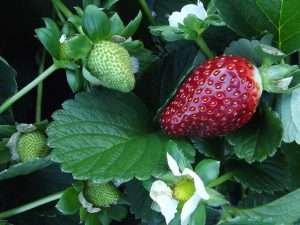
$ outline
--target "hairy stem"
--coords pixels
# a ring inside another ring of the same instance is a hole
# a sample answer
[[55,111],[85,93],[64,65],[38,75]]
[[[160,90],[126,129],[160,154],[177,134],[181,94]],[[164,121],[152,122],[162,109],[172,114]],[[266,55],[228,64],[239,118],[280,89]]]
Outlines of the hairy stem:
[[151,25],[155,25],[155,23],[156,23],[154,18],[152,14],[152,12],[149,7],[146,1],[144,0],[139,0],[139,3],[148,20]]
[[52,0],[52,4],[53,4],[55,8],[59,9],[66,18],[68,18],[72,16],[73,16],[73,14],[65,5],[61,0]]
[[35,208],[57,200],[60,199],[63,193],[63,191],[45,197],[30,203],[6,211],[0,212],[0,219],[5,219],[19,214]]
[[16,93],[16,94],[9,98],[4,102],[2,104],[0,107],[0,114],[1,114],[7,110],[9,108],[18,100],[30,91],[46,78],[59,68],[54,64],[47,69],[22,89]]
[[226,182],[227,181],[232,179],[234,175],[234,172],[231,172],[227,173],[215,179],[208,183],[208,187],[212,188],[220,185]]
[[196,40],[195,40],[198,46],[201,50],[208,58],[212,58],[214,55],[212,51],[211,51],[206,43],[202,37],[201,36]]
[[[43,82],[40,82],[38,85],[37,89],[36,106],[36,111],[35,120],[37,123],[41,121],[42,113],[42,109],[43,91]],[[43,50],[41,58],[41,60],[38,72],[40,74],[44,71],[45,61],[45,50]]]

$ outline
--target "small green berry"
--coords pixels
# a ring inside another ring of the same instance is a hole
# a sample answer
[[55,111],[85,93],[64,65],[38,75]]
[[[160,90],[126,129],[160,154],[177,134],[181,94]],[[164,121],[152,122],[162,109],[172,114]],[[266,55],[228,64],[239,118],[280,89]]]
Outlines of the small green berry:
[[191,198],[195,192],[196,189],[195,188],[193,180],[188,178],[184,178],[178,182],[175,186],[174,190],[174,194],[173,192],[175,199],[176,199],[181,202],[185,202]]
[[129,54],[127,50],[123,47],[118,44],[112,42],[106,41],[101,41],[94,45],[88,57],[87,64],[87,68],[91,74],[97,78],[100,82],[105,87],[123,92],[129,92],[133,90],[135,85],[135,79],[132,66],[132,62]]
[[17,144],[17,151],[22,162],[26,162],[37,158],[45,157],[49,152],[49,150],[47,144],[47,140],[46,136],[42,133],[38,131],[36,131],[29,133],[25,133],[21,135],[19,140]]
[[94,205],[98,207],[108,207],[111,205],[117,204],[118,201],[120,197],[120,193],[118,189],[116,187],[109,183],[102,184],[98,184],[91,182],[87,182],[84,189],[84,195],[87,200],[88,201]]

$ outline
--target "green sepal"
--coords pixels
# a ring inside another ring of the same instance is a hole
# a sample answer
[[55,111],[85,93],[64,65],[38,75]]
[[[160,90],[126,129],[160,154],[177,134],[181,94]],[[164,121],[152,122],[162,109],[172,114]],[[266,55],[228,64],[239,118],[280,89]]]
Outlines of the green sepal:
[[68,187],[64,192],[62,196],[56,205],[56,207],[59,211],[65,215],[72,215],[78,212],[80,208],[80,203],[78,199],[78,194],[79,194],[75,189],[74,187]]
[[263,65],[271,65],[275,63],[278,63],[287,56],[287,55],[280,50],[269,45],[268,45],[260,43],[259,44],[255,46],[256,53],[259,55],[262,60]]
[[139,68],[138,73],[142,74],[144,72],[150,67],[152,63],[158,59],[158,57],[153,54],[152,51],[149,50],[145,48],[143,42],[136,40],[134,41],[133,41],[121,43],[122,46],[126,48],[130,55],[138,59],[139,64]]
[[185,39],[190,40],[197,40],[202,33],[204,32],[207,27],[207,24],[202,20],[201,20],[194,15],[188,15],[184,20],[183,25],[179,24],[179,28],[184,31],[184,35]]
[[108,10],[114,6],[119,0],[104,0],[104,1],[101,5],[101,7],[107,9]]
[[121,34],[125,27],[123,22],[119,15],[116,13],[110,18],[111,24],[111,34],[114,35],[119,35]]
[[215,160],[209,159],[205,159],[201,161],[200,161],[195,168],[195,172],[199,175],[205,184],[207,184],[211,181],[215,179],[219,176],[220,170],[220,162]]
[[88,5],[90,6],[87,6],[84,12],[82,20],[82,26],[83,30],[88,37],[94,42],[98,42],[102,40],[107,40],[111,38],[111,22],[105,12],[99,8],[93,5]]
[[80,34],[75,36],[74,36],[66,40],[65,42],[61,43],[61,57],[68,60],[74,60],[85,59],[88,55],[92,48],[92,44],[85,35]]
[[67,81],[69,85],[69,86],[73,92],[74,93],[79,91],[83,88],[84,84],[84,79],[82,74],[80,70],[78,69],[74,70],[66,69],[66,73]]
[[60,45],[59,41],[60,37],[60,31],[57,25],[52,19],[48,18],[45,18],[43,19],[46,26],[47,27],[41,28],[39,28],[35,30],[37,37],[46,49],[51,55],[53,57],[57,59],[60,59]]
[[206,223],[206,208],[204,204],[202,203],[200,203],[197,208],[192,215],[190,220],[188,224],[189,225],[205,225]]
[[184,33],[183,31],[173,27],[166,25],[162,25],[164,26],[151,26],[149,27],[150,31],[153,36],[157,36],[160,37],[166,41],[171,42],[180,40],[184,39]]
[[262,77],[263,89],[268,92],[271,93],[289,93],[296,88],[300,87],[300,81],[296,80],[298,82],[293,82],[293,78],[298,78],[300,74],[300,71],[299,66],[295,65],[282,64],[278,64],[278,65],[267,66],[263,66],[259,69],[261,77]]
[[121,36],[123,36],[127,38],[128,38],[135,34],[135,33],[138,29],[142,20],[142,14],[140,10],[137,16],[136,16],[134,20],[130,21],[128,25],[124,28],[121,34]]
[[205,201],[206,204],[212,207],[219,207],[224,205],[229,204],[229,203],[222,194],[213,189],[209,188],[206,188],[206,192],[207,191],[209,195],[209,199]]
[[172,140],[170,140],[167,145],[168,153],[174,158],[177,163],[179,167],[182,171],[186,168],[191,168],[191,164],[190,164],[189,160],[187,160],[185,156],[177,144],[177,143]]

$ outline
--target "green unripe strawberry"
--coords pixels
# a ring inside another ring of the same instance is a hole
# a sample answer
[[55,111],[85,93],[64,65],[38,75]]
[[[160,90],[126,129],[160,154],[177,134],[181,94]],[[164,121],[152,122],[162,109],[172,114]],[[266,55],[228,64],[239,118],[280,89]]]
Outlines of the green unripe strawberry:
[[101,41],[94,45],[88,57],[87,64],[87,68],[92,75],[105,87],[123,92],[128,92],[132,91],[135,85],[135,79],[130,56],[127,50],[123,47],[118,44],[112,42],[106,41]]
[[88,201],[94,205],[98,207],[107,207],[109,206],[117,203],[120,197],[120,193],[118,189],[114,186],[113,185],[108,183],[102,184],[98,184],[91,182],[87,182],[84,189],[84,195],[87,200]]
[[29,133],[25,133],[21,135],[19,140],[17,144],[17,151],[20,158],[22,162],[26,162],[34,159],[39,158],[46,156],[49,152],[47,144],[47,140],[46,136],[42,133],[38,131],[36,131]]

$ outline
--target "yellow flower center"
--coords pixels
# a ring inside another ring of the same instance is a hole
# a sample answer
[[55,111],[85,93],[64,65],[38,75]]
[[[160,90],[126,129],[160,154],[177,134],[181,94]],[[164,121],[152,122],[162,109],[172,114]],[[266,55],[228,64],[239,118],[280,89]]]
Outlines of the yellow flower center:
[[194,195],[195,191],[195,186],[193,180],[189,178],[184,178],[180,180],[175,186],[173,194],[175,199],[182,203],[186,202],[188,200]]

